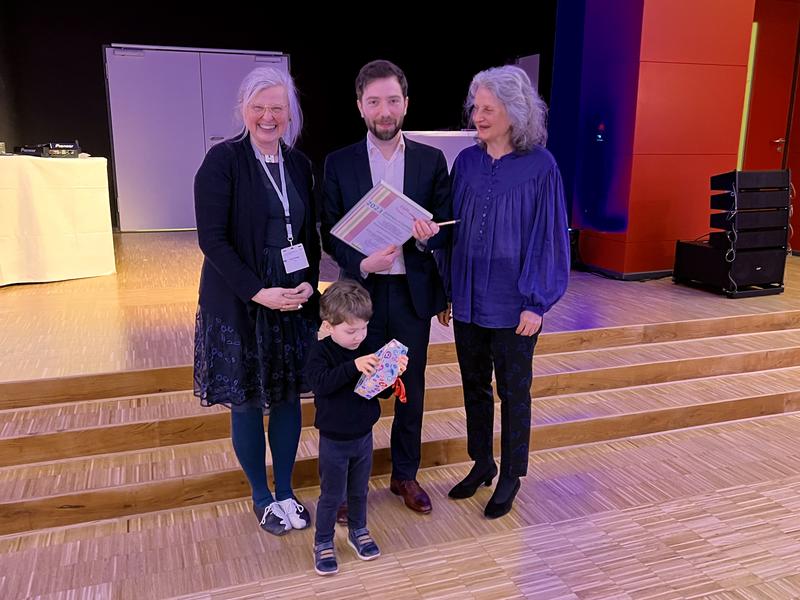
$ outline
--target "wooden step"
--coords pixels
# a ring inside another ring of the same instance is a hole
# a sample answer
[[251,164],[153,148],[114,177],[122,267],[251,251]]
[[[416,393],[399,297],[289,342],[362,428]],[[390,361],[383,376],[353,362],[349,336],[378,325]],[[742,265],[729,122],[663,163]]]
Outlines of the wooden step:
[[[784,331],[744,334],[694,340],[645,344],[586,351],[568,352],[534,357],[534,377],[531,391],[534,398],[570,393],[619,388],[652,383],[666,382],[800,365],[800,328]],[[456,365],[431,366],[426,373],[426,407],[435,409],[452,405],[454,395],[459,396],[460,377]]]
[[[249,488],[228,439],[146,450],[119,453],[0,469],[0,535],[37,527],[49,527],[234,498],[247,494]],[[463,414],[455,417],[445,411],[426,418],[423,467],[465,460]],[[318,432],[307,427],[302,432],[294,472],[294,486],[303,487],[318,483],[317,464]],[[387,474],[391,467],[389,445],[391,419],[385,417],[375,427],[375,475]]]
[[24,381],[0,382],[0,410],[20,408],[68,402],[186,390],[192,388],[192,367],[188,365],[111,373],[102,373]]
[[[23,409],[0,411],[0,466],[4,466],[226,438],[229,434],[229,417],[225,409],[202,408],[190,392],[183,392],[96,401],[77,402]],[[655,343],[535,356],[532,393],[534,398],[671,381],[800,365],[800,330],[794,329],[674,342]],[[458,365],[432,365],[427,369],[426,411],[461,407],[464,403]],[[311,400],[303,402],[303,426],[313,426],[314,411]],[[393,414],[393,401],[383,401],[383,415]]]
[[800,410],[800,367],[787,368],[625,388],[534,399],[531,449],[556,448],[640,435],[657,432]]
[[[697,339],[735,334],[752,333],[800,328],[800,310],[760,314],[718,317],[680,321],[588,329],[572,331],[545,333],[541,335],[536,348],[537,356],[577,351],[665,342]],[[432,345],[429,354],[429,364],[438,364],[456,362],[455,346],[451,342]]]
[[[662,342],[693,339],[727,334],[731,332],[746,333],[761,331],[800,328],[800,311],[790,310],[763,314],[730,316],[649,324],[590,329],[576,331],[545,333],[540,337],[537,349],[537,355]],[[36,406],[46,404],[150,394],[190,389],[192,385],[192,365],[180,365],[172,367],[111,373],[99,373],[59,378],[0,382],[0,410]],[[433,344],[429,348],[429,365],[456,363],[454,344],[450,342]]]
[[[36,528],[49,527],[235,498],[246,495],[249,489],[227,438],[174,446],[80,458],[0,469],[0,535]],[[534,421],[531,434],[533,449],[544,449],[611,439],[656,431],[784,412],[800,407],[800,367],[632,388],[539,399],[534,401]],[[451,464],[467,460],[465,415],[462,407],[429,412],[424,419],[422,467]],[[303,429],[294,476],[295,487],[316,486],[318,434],[313,428]],[[389,448],[391,418],[383,417],[375,427],[374,476],[391,472]],[[499,409],[496,413],[495,431],[499,429]],[[499,452],[499,435],[495,435],[495,447]]]

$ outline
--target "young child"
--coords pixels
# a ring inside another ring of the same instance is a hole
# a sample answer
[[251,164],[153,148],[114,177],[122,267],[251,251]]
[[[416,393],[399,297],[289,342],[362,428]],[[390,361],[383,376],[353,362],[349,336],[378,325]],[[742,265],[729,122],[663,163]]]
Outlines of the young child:
[[[380,404],[376,398],[366,399],[355,393],[354,389],[361,374],[372,374],[379,363],[379,358],[360,347],[366,336],[368,321],[372,315],[372,304],[368,292],[354,280],[340,280],[331,285],[320,298],[320,315],[322,319],[322,331],[331,334],[310,347],[305,371],[306,379],[314,393],[316,410],[315,425],[320,432],[319,451],[319,467],[321,494],[317,508],[314,552],[315,570],[319,575],[331,575],[339,572],[333,543],[337,509],[346,498],[348,505],[348,542],[361,560],[371,560],[380,556],[380,550],[367,529],[367,496],[373,449],[372,427],[380,417]],[[399,373],[405,372],[408,358],[403,355],[399,362]],[[384,392],[387,397],[393,392],[391,386]]]

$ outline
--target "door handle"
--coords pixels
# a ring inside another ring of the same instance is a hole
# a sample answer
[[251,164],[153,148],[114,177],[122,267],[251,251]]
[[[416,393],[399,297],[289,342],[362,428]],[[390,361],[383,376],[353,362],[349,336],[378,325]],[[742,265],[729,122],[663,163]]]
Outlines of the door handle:
[[778,144],[782,144],[786,142],[785,138],[780,138],[772,140],[772,143]]

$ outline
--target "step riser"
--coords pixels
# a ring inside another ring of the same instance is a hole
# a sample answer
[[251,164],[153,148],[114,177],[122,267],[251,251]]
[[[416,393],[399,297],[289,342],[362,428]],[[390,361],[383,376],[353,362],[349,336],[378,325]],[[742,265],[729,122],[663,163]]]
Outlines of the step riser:
[[657,383],[664,383],[708,377],[783,368],[800,365],[800,348],[783,349],[759,351],[732,355],[695,358],[682,360],[635,365],[541,376],[536,376],[534,366],[534,378],[532,388],[533,398],[555,395],[613,389]]
[[111,373],[7,383],[0,383],[0,410],[41,406],[42,405],[140,395],[187,390],[193,388],[192,366],[175,367],[117,373]]
[[[230,437],[230,415],[227,411],[151,422],[95,427],[86,429],[16,437],[0,440],[0,467],[4,467],[73,458],[193,443]],[[312,427],[314,422],[314,405],[305,401],[302,406],[302,427]],[[393,405],[388,401],[383,408],[384,414],[393,414]],[[265,426],[269,419],[265,417]]]
[[159,447],[225,438],[230,436],[230,417],[226,412],[177,419],[103,427],[13,438],[0,441],[0,467],[127,451]]
[[737,420],[795,411],[800,404],[800,392],[791,392],[739,399],[670,409],[657,410],[634,414],[539,426],[532,428],[531,445],[532,450],[542,450],[605,441],[646,434]]
[[[234,499],[249,495],[249,488],[243,474],[237,469],[210,474],[103,490],[0,504],[0,535],[154,511]],[[800,408],[800,392],[790,392],[702,405],[646,412],[634,415],[534,426],[531,431],[531,449],[538,450],[616,439],[643,434],[786,412]],[[465,437],[423,443],[421,468],[464,462],[468,460]],[[292,483],[297,488],[319,485],[317,458],[313,457],[296,461]],[[374,453],[373,476],[386,475],[391,472],[391,458],[389,448],[377,448]],[[494,437],[495,455],[499,454],[500,435],[496,433]]]
[[626,346],[641,344],[689,340],[720,336],[792,329],[800,327],[800,311],[706,319],[669,323],[648,324],[548,334],[541,337],[535,350],[538,355]]

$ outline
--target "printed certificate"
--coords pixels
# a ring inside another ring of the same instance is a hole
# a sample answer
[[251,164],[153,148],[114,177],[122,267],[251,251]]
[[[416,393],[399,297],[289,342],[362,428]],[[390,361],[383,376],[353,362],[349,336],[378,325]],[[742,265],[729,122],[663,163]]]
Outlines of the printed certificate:
[[333,235],[366,256],[391,245],[401,246],[412,237],[412,228],[415,219],[432,220],[432,214],[382,180],[364,195],[355,205],[330,231]]

